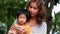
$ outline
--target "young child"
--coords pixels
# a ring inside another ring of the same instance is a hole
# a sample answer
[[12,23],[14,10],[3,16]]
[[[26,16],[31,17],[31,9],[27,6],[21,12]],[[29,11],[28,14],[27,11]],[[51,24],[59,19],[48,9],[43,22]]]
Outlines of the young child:
[[[26,22],[28,20],[28,17],[29,17],[29,13],[26,11],[25,10],[19,10],[17,14],[17,23],[16,24],[14,24],[17,27],[17,29],[20,29],[20,31],[23,31],[24,32],[24,30],[27,32],[26,34],[31,34],[31,30],[30,30],[30,27],[28,25],[26,25]],[[9,31],[8,34],[18,34],[16,30],[11,29]],[[20,33],[23,34],[23,33]],[[25,33],[24,34],[25,34]]]

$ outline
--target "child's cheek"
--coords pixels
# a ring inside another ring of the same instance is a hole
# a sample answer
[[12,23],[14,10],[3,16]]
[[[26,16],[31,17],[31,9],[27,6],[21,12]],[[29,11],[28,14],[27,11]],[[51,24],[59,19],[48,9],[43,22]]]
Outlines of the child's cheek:
[[24,19],[24,22],[26,22],[26,19]]
[[22,21],[21,17],[20,19],[19,17],[18,21]]

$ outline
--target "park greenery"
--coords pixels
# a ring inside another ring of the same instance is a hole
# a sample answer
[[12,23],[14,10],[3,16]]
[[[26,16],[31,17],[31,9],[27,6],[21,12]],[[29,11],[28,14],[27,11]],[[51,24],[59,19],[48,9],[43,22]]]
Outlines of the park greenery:
[[[25,9],[29,1],[29,0],[0,0],[0,34],[7,34],[8,31],[8,32],[11,25],[13,24],[16,18],[16,14],[19,9]],[[44,0],[45,1],[45,6],[46,6],[47,10],[46,12],[47,13],[47,17],[46,18],[47,19],[46,22],[49,21],[49,23],[48,23],[47,28],[48,30],[47,31],[49,32],[47,34],[50,32],[50,30],[52,29],[52,34],[57,33],[57,34],[60,34],[60,11],[58,13],[55,14],[55,16],[53,17],[51,15],[52,14],[52,10],[54,5],[55,5],[60,2],[58,2],[59,0],[52,0],[50,1],[50,0],[49,1],[48,0]],[[51,3],[51,6],[50,7],[48,7],[48,3]],[[49,23],[51,23],[49,24]],[[52,18],[51,17],[52,17]],[[49,20],[50,19],[50,20]],[[50,25],[50,26],[49,26]]]

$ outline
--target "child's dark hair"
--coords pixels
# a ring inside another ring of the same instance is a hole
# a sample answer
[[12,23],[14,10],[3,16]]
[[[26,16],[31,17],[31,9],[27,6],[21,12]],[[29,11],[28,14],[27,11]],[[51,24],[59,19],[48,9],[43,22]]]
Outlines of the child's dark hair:
[[20,9],[19,11],[18,9],[17,16],[17,20],[20,14],[25,14],[27,19],[27,22],[30,16],[28,11],[24,9]]

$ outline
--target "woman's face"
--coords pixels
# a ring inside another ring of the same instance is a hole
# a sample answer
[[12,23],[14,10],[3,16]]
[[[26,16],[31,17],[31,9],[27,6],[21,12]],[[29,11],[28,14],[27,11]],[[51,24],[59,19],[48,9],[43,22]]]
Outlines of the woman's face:
[[31,16],[36,16],[39,10],[36,3],[35,2],[31,2],[29,7],[28,8],[29,13],[30,11]]

